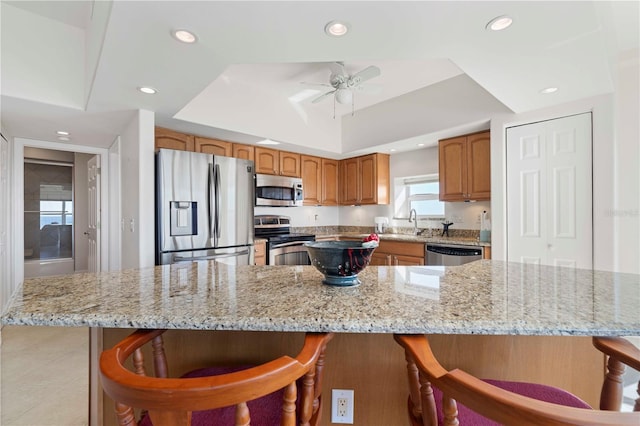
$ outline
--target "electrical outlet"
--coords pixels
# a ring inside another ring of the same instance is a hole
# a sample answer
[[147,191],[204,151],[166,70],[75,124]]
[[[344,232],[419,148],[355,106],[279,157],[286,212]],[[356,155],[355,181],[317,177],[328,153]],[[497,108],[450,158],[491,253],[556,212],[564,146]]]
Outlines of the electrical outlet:
[[349,424],[353,424],[354,414],[354,390],[334,389],[332,391],[332,423]]

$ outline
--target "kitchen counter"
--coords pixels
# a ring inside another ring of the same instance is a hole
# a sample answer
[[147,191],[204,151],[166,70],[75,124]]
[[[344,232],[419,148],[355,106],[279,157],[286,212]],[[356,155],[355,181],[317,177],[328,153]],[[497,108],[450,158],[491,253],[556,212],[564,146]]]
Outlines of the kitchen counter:
[[[380,240],[408,242],[414,242],[428,244],[428,243],[437,244],[448,244],[491,247],[491,242],[481,242],[477,239],[473,238],[459,237],[452,237],[430,236],[394,233],[383,234],[378,234]],[[345,232],[347,233],[323,234],[317,234],[316,238],[320,237],[351,238],[362,239],[370,234],[356,233]]]
[[349,288],[334,287],[321,284],[322,276],[313,266],[231,266],[215,262],[201,262],[159,266],[145,269],[95,274],[90,273],[28,279],[17,293],[2,320],[4,324],[33,325],[226,330],[299,331],[330,331],[356,333],[414,333],[512,335],[640,335],[640,275],[560,268],[483,260],[456,267],[368,267],[359,276],[363,284]]

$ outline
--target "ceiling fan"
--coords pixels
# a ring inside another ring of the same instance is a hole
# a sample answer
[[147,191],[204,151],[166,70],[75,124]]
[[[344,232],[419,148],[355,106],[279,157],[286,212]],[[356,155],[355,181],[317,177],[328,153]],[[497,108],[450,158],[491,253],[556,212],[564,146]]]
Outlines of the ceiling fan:
[[332,89],[322,94],[311,101],[312,103],[316,103],[320,102],[332,94],[334,95],[334,101],[343,104],[353,104],[353,91],[360,91],[364,89],[361,84],[381,74],[380,68],[376,66],[370,66],[350,76],[346,70],[343,62],[335,62],[330,64],[331,73],[329,80],[329,84],[318,84],[322,86],[332,87]]

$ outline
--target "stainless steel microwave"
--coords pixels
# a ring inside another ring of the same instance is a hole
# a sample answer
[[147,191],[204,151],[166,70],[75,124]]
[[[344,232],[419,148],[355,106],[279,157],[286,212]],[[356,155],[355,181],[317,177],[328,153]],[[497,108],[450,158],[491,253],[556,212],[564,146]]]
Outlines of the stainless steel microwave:
[[290,177],[260,174],[256,174],[256,188],[255,192],[256,196],[256,206],[277,206],[290,207],[303,205],[303,187],[301,178]]

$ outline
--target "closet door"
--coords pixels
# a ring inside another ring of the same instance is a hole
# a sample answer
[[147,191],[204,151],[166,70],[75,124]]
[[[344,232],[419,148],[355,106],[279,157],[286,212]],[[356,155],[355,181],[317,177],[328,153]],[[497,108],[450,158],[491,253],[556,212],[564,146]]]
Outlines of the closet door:
[[583,268],[591,268],[593,263],[592,230],[592,158],[591,113],[578,115],[515,127],[507,129],[507,254],[508,261]]

